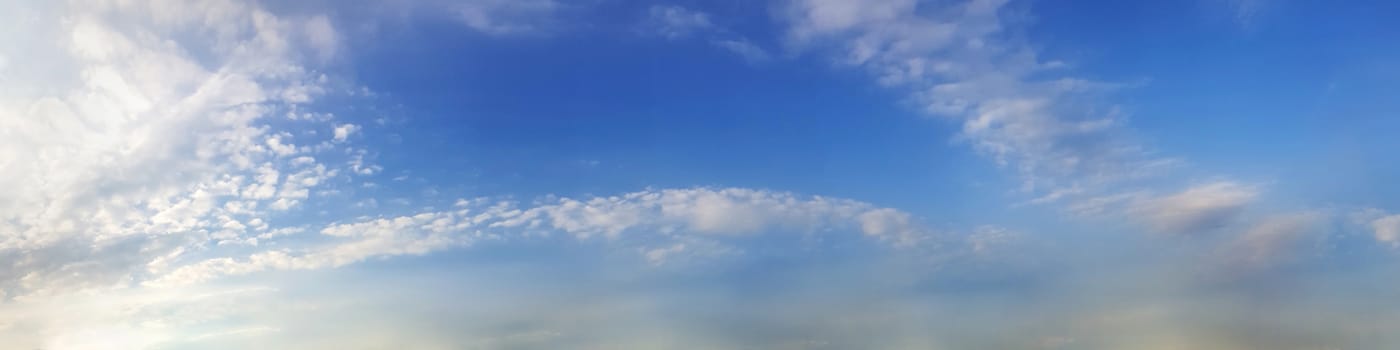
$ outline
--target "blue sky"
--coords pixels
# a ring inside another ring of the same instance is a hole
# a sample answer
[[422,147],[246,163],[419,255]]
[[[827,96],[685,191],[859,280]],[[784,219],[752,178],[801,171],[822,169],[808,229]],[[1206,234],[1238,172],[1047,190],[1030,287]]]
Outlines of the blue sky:
[[1400,163],[1394,160],[1400,89],[1400,26],[1388,16],[1400,7],[1384,1],[1232,0],[1213,1],[843,0],[708,1],[518,0],[307,2],[74,1],[0,4],[0,186],[11,190],[0,196],[0,344],[7,348],[82,349],[558,349],[853,349],[1354,349],[1394,348],[1400,314],[1385,308],[1400,291],[1392,279],[1400,269]]

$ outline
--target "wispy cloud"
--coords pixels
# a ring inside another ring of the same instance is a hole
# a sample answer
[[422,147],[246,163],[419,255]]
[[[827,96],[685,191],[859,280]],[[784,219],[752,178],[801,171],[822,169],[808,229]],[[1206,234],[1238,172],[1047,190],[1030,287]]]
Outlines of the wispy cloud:
[[708,41],[717,48],[730,52],[751,63],[761,63],[769,60],[773,57],[768,51],[743,36],[712,22],[708,13],[673,5],[656,5],[649,8],[647,18],[642,24],[642,31],[648,35],[657,35],[672,40],[696,36],[703,37],[708,37]]
[[715,29],[716,27],[711,21],[708,14],[673,5],[654,5],[648,9],[648,18],[643,24],[644,30],[654,35],[658,35],[670,39],[678,39]]
[[444,8],[451,12],[459,22],[471,28],[486,33],[499,35],[536,33],[545,29],[543,24],[551,21],[552,15],[560,9],[561,5],[552,0],[470,0],[428,4],[435,11],[439,8]]
[[1233,20],[1237,25],[1246,30],[1253,30],[1258,24],[1259,18],[1268,8],[1273,0],[1226,0],[1222,1],[1228,8]]
[[1231,223],[1258,195],[1258,191],[1252,187],[1230,182],[1216,182],[1192,187],[1178,193],[1142,200],[1136,206],[1135,213],[1140,215],[1155,229],[1162,232],[1183,233],[1197,233],[1221,228]]
[[1110,184],[1148,172],[1144,169],[1168,163],[1128,136],[1118,111],[1110,105],[1095,104],[1096,97],[1114,88],[1114,84],[1095,82],[1058,72],[1062,62],[1041,60],[1033,48],[1011,39],[1014,35],[999,14],[1006,1],[973,1],[954,3],[926,4],[915,1],[889,0],[855,3],[851,2],[810,0],[793,2],[779,11],[788,25],[787,36],[789,45],[800,50],[829,52],[839,64],[862,67],[884,85],[906,89],[912,100],[929,113],[956,118],[962,125],[959,139],[1021,175],[1026,192],[1056,194],[1055,199],[1069,195],[1068,187],[1083,195],[1100,193]]
[[742,39],[719,39],[713,41],[714,45],[734,53],[735,54],[750,62],[757,63],[768,61],[772,58],[768,52],[749,41]]
[[[1328,217],[1321,212],[1300,212],[1302,213],[1279,214],[1259,220],[1226,248],[1227,260],[1237,268],[1263,268],[1285,263],[1301,255],[1306,255],[1309,250],[1307,243],[1319,244],[1325,233],[1323,224]],[[1314,238],[1310,242],[1307,238]]]

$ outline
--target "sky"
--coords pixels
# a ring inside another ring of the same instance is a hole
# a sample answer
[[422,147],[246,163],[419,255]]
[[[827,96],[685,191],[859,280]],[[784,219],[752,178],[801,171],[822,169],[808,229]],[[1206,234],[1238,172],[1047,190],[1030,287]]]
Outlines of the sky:
[[1399,3],[1386,1],[1242,0],[1111,1],[1107,0],[435,0],[289,1],[63,0],[0,2],[0,341],[6,349],[1374,349],[1400,347],[1400,282],[1400,160],[1400,98]]

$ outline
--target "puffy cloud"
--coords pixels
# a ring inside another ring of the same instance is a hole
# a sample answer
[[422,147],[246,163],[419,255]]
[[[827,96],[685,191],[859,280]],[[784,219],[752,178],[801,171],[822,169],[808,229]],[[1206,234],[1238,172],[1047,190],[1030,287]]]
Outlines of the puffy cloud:
[[323,94],[330,80],[306,62],[308,57],[333,55],[334,27],[323,17],[282,17],[245,2],[211,0],[139,2],[80,1],[7,4],[0,17],[43,40],[5,38],[0,55],[32,69],[0,79],[0,184],[10,189],[0,196],[0,262],[9,273],[0,274],[0,288],[12,297],[47,291],[121,284],[140,276],[149,261],[181,252],[203,250],[207,243],[243,240],[268,229],[269,210],[292,210],[314,188],[336,173],[310,157],[286,159],[302,153],[289,134],[272,128],[266,119]]
[[450,247],[470,244],[473,240],[483,238],[481,234],[471,234],[465,230],[470,226],[470,222],[462,220],[460,215],[450,212],[432,212],[409,216],[379,219],[348,224],[331,225],[321,230],[322,235],[339,238],[332,243],[306,248],[269,250],[255,253],[241,259],[227,257],[215,258],[180,267],[145,283],[150,286],[186,285],[225,275],[239,275],[270,270],[300,270],[338,267],[372,258],[406,255],[420,255]]
[[1393,247],[1400,246],[1400,215],[1392,215],[1375,219],[1370,224],[1374,234],[1374,238],[1379,242],[1391,245]]
[[567,198],[526,210],[510,221],[496,226],[529,225],[546,225],[582,238],[600,234],[614,238],[625,232],[637,230],[664,232],[689,232],[707,235],[742,235],[778,231],[812,232],[819,230],[848,229],[881,239],[904,242],[916,240],[931,233],[915,224],[907,213],[852,200],[820,197],[805,198],[788,193],[746,189],[702,189],[647,190],[618,196],[577,200]]
[[352,124],[342,124],[334,127],[333,132],[333,139],[338,142],[343,142],[350,136],[355,133],[359,130],[359,126]]

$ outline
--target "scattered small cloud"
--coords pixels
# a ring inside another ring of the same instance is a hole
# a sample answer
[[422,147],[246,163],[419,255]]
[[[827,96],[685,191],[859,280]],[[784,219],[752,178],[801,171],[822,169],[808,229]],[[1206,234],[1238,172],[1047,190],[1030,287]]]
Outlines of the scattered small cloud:
[[716,24],[711,21],[710,16],[706,13],[673,5],[656,5],[649,8],[647,19],[643,21],[641,31],[646,34],[663,37],[669,40],[675,40],[697,36],[708,37],[708,41],[715,47],[732,53],[750,63],[759,63],[771,60],[772,56],[769,52],[746,38]]
[[1374,238],[1379,242],[1395,247],[1400,247],[1400,215],[1391,215],[1378,218],[1370,222],[1370,226],[1373,231]]
[[333,139],[338,142],[344,142],[350,136],[354,134],[360,130],[360,127],[354,124],[342,124],[334,127],[333,132]]
[[703,33],[715,29],[715,25],[711,22],[708,14],[702,12],[690,10],[683,7],[672,5],[656,5],[648,8],[648,16],[643,26],[645,32],[673,40],[687,37],[699,33]]

